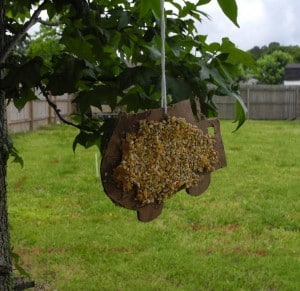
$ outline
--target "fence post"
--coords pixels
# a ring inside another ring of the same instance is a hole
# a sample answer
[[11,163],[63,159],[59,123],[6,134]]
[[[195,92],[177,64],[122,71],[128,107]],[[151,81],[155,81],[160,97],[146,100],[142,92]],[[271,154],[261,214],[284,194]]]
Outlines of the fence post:
[[[48,125],[52,123],[52,112],[51,107],[47,101],[48,107]],[[51,98],[51,96],[48,97]]]
[[297,118],[297,94],[298,88],[296,88],[298,87],[294,88],[292,93],[294,94],[290,94],[290,114],[289,119],[292,120]]
[[9,103],[6,107],[5,113],[6,115],[7,128],[8,126],[8,129],[11,122],[11,118],[10,109],[11,103]]
[[[58,120],[57,114],[54,112],[54,118],[53,123],[56,124]],[[56,95],[54,96],[50,95],[54,98],[53,102],[57,105],[57,96]]]
[[72,99],[70,94],[68,94],[67,101],[67,110],[68,118],[72,112],[72,104],[71,99]]
[[246,100],[247,104],[247,110],[248,108],[247,114],[247,118],[250,119],[250,87],[248,84],[247,89],[247,100],[246,98],[247,102]]
[[30,124],[30,131],[33,131],[34,127],[34,114],[33,101],[30,101],[29,104],[29,110],[30,122],[29,120]]
[[295,103],[296,111],[296,119],[299,120],[300,118],[300,95],[299,93],[300,89],[299,91],[300,86],[297,86],[296,89],[296,103],[295,101],[296,105]]

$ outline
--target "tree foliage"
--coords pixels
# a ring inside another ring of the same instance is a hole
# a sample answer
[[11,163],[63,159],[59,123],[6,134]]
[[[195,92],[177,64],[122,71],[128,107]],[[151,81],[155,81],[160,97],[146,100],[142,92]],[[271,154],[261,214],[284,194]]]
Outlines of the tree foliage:
[[240,67],[240,80],[246,81],[252,78],[256,78],[260,83],[269,84],[281,84],[283,81],[285,66],[289,63],[295,63],[300,62],[300,47],[295,45],[293,46],[284,46],[277,42],[271,42],[270,44],[261,47],[255,46],[248,51],[253,57],[257,62],[257,67],[255,71],[242,65]]
[[257,63],[258,65],[258,73],[259,71],[258,77],[260,81],[266,84],[279,84],[283,82],[285,67],[287,64],[292,62],[293,60],[292,56],[288,53],[286,53],[280,50],[275,50],[273,53],[265,55],[259,59]]
[[47,68],[51,67],[52,57],[59,54],[63,49],[63,45],[59,43],[60,28],[56,26],[51,26],[41,25],[40,29],[36,32],[33,37],[30,37],[30,41],[28,41],[24,54],[31,58],[38,56],[42,58],[44,63]]
[[[102,126],[86,118],[85,113],[91,105],[101,108],[102,104],[109,104],[113,110],[116,106],[121,106],[128,111],[142,110],[160,106],[160,48],[161,44],[160,31],[160,0],[150,1],[141,0],[135,1],[116,0],[112,1],[46,1],[18,0],[20,1],[7,1],[6,16],[8,42],[12,42],[23,33],[26,26],[38,21],[43,25],[59,22],[61,30],[53,37],[49,37],[55,30],[43,29],[39,37],[32,40],[25,54],[18,58],[13,58],[13,49],[3,64],[7,73],[0,86],[6,91],[6,98],[13,101],[19,109],[35,97],[33,88],[42,87],[45,94],[59,95],[65,93],[73,93],[76,97],[74,101],[82,113],[77,125],[87,131],[102,134]],[[238,103],[239,126],[244,122],[243,105],[238,95],[236,84],[237,71],[236,66],[240,63],[251,67],[255,66],[253,60],[247,53],[240,50],[226,37],[219,43],[207,44],[205,35],[199,35],[194,24],[207,15],[201,10],[209,1],[199,1],[195,3],[188,1],[179,2],[168,0],[165,12],[167,25],[166,52],[167,90],[170,104],[178,101],[196,96],[200,97],[202,109],[207,116],[217,115],[216,107],[212,99],[213,94],[236,96]],[[237,7],[234,0],[226,1],[218,0],[220,6],[233,23],[237,25]],[[39,15],[32,16],[39,11],[45,11],[48,19],[42,20]],[[24,34],[19,41],[25,41],[29,35]]]
[[275,51],[278,50],[287,53],[291,55],[293,59],[293,62],[300,62],[300,46],[296,45],[284,46],[277,42],[272,42],[268,44],[270,45],[265,45],[261,47],[257,46],[255,46],[248,51],[254,58],[256,61],[266,55],[271,54]]

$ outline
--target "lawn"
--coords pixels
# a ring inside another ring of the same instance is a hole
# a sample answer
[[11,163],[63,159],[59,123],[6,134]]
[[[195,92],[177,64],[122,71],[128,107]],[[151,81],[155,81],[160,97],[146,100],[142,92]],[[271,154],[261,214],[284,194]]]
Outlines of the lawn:
[[227,121],[222,121],[222,131],[228,163],[227,167],[214,173],[209,189],[200,197],[193,197],[181,192],[166,202],[162,215],[151,223],[141,223],[136,218],[136,213],[113,205],[104,193],[95,171],[95,147],[88,150],[80,148],[73,154],[71,147],[75,131],[69,127],[58,125],[30,133],[13,135],[13,139],[25,162],[23,170],[17,164],[9,163],[8,172],[9,209],[12,245],[21,258],[23,267],[31,274],[32,278],[46,290],[240,290],[300,290],[300,199],[300,123],[296,121],[248,121],[237,133],[231,133],[235,126]]

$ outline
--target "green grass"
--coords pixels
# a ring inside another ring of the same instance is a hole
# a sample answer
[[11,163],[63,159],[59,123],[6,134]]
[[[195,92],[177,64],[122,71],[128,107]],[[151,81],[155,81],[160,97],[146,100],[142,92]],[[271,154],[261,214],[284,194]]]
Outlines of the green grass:
[[213,173],[210,187],[201,197],[193,197],[181,192],[166,202],[162,215],[151,223],[138,222],[135,212],[114,206],[103,192],[100,182],[95,176],[95,148],[87,150],[80,148],[73,154],[71,146],[75,131],[65,126],[55,126],[31,133],[14,135],[13,139],[25,161],[24,169],[13,163],[9,163],[8,174],[9,208],[12,243],[16,252],[20,254],[25,268],[39,284],[43,284],[49,290],[294,290],[300,290],[299,230],[300,226],[300,122],[249,121],[236,133],[230,133],[235,128],[230,122],[222,121],[222,131],[228,162],[228,167]]

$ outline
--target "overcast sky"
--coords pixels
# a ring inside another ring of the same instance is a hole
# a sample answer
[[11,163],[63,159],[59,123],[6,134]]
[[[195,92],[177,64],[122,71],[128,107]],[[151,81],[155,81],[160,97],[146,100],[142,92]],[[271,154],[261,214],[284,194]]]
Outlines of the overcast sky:
[[283,45],[300,45],[300,23],[299,19],[300,7],[300,0],[237,0],[238,10],[238,21],[240,28],[237,28],[223,13],[218,5],[217,0],[212,0],[209,4],[205,5],[202,10],[211,16],[211,20],[204,19],[199,28],[199,34],[208,34],[208,42],[221,41],[222,37],[229,37],[231,41],[235,43],[238,47],[244,50],[248,50],[257,45],[260,46],[267,45],[271,42],[278,42]]
[[[300,45],[300,0],[236,0],[238,7],[238,21],[240,28],[237,28],[223,13],[216,0],[212,0],[206,5],[202,6],[202,10],[211,16],[211,20],[204,18],[199,27],[199,33],[208,35],[208,42],[221,41],[222,37],[228,37],[240,48],[244,50],[250,49],[257,45],[260,46],[267,45],[271,42],[278,42],[283,45]],[[31,31],[36,31],[36,27]]]

